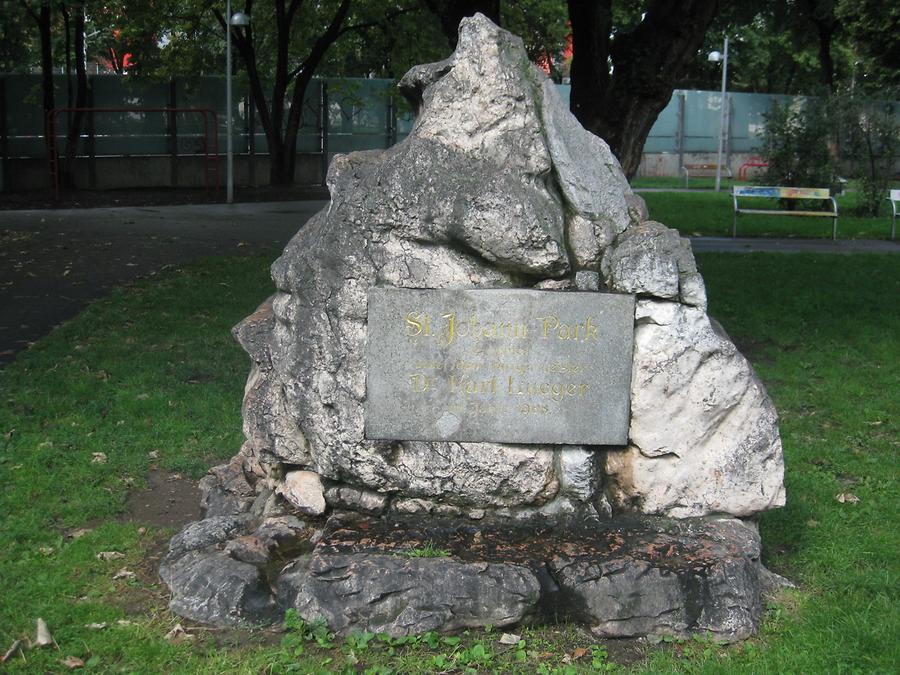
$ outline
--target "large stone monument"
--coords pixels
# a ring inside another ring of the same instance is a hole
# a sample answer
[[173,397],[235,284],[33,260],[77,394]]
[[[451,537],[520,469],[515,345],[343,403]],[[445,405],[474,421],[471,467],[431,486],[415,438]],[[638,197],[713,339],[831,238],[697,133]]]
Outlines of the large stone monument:
[[604,142],[581,128],[549,80],[529,63],[520,40],[478,15],[461,23],[458,47],[448,60],[411,69],[399,85],[419,113],[409,138],[389,149],[337,156],[328,174],[332,202],[303,227],[271,268],[277,292],[233,331],[253,362],[242,405],[246,440],[236,457],[202,479],[204,517],[174,537],[160,573],[171,590],[173,612],[217,625],[277,622],[290,607],[307,619],[323,618],[338,631],[369,630],[395,634],[563,619],[585,622],[598,637],[708,632],[730,641],[755,633],[760,617],[760,544],[754,516],[784,503],[782,452],[774,407],[752,368],[706,311],[705,289],[687,240],[650,218]]

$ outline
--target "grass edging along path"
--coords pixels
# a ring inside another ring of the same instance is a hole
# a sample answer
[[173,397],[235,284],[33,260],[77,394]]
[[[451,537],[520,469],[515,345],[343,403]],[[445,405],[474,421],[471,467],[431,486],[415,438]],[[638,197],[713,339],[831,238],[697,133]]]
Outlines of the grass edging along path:
[[[700,190],[693,192],[680,191],[638,192],[647,204],[650,217],[678,230],[683,236],[705,236],[730,237],[732,233],[733,203],[729,189],[718,193]],[[738,237],[818,238],[832,238],[832,222],[830,218],[818,217],[763,216],[752,214],[743,214],[738,217]],[[850,193],[839,197],[838,239],[890,239],[891,220],[889,207],[883,208],[880,217],[863,217],[854,215],[858,194]],[[753,207],[779,209],[778,200],[757,200]]]
[[515,630],[524,642],[509,646],[498,644],[500,631],[472,631],[457,642],[431,635],[408,641],[386,641],[374,636],[333,639],[324,630],[294,621],[285,637],[256,633],[230,646],[231,633],[194,631],[194,639],[165,640],[178,619],[168,613],[153,559],[172,532],[121,520],[127,494],[140,487],[152,467],[199,477],[212,464],[232,455],[240,445],[240,401],[249,364],[228,330],[270,293],[269,257],[212,259],[116,291],[38,343],[0,373],[0,514],[0,655],[17,639],[34,635],[35,618],[44,618],[59,647],[29,650],[0,666],[13,672],[61,671],[64,658],[74,656],[96,671],[161,672],[311,672],[373,669],[368,672],[500,671],[505,672],[586,672],[636,660],[627,668],[657,672],[890,672],[898,666],[898,498],[897,465],[900,376],[900,267],[893,256],[699,254],[698,259],[709,289],[711,310],[755,365],[780,410],[787,466],[788,507],[761,518],[767,564],[801,584],[768,608],[760,637],[728,648],[702,641],[644,644],[599,643],[573,627]]

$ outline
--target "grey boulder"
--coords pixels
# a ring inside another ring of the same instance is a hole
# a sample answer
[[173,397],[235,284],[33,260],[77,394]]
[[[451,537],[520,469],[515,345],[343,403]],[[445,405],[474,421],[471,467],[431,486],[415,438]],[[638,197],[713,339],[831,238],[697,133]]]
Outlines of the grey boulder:
[[176,559],[164,561],[159,574],[171,591],[170,609],[178,615],[207,624],[237,626],[265,625],[277,621],[281,615],[267,582],[259,568],[251,564],[234,559],[225,554],[217,552],[192,551]]
[[363,554],[327,554],[299,560],[278,579],[278,596],[281,606],[296,609],[299,615],[307,620],[324,619],[333,630],[342,633],[357,631],[383,632],[393,636],[414,635],[433,630],[443,632],[488,625],[501,627],[517,623],[535,611],[540,595],[540,583],[531,571],[519,565],[477,562],[467,563],[447,558],[405,558],[392,555]]

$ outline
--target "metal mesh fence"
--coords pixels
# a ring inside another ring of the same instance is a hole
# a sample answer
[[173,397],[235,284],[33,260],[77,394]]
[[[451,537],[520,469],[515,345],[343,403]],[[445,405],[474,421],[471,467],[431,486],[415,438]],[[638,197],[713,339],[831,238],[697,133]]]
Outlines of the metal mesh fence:
[[[387,147],[409,134],[415,118],[389,79],[314,79],[306,92],[296,147],[298,152],[318,153],[325,147],[329,153]],[[92,123],[95,156],[134,156],[164,154],[190,155],[204,152],[203,116],[181,113],[135,111],[95,114]],[[222,77],[183,78],[168,82],[153,82],[109,75],[90,76],[90,108],[127,108],[164,107],[213,109],[217,115],[220,148],[225,148],[225,83]],[[645,153],[716,152],[722,103],[719,92],[676,90],[654,125],[644,148]],[[43,140],[44,126],[41,108],[40,75],[2,75],[0,79],[4,143],[7,157],[44,157],[46,152]],[[753,152],[758,149],[766,112],[774,101],[790,100],[785,95],[727,94],[728,107],[726,147],[729,152]],[[233,143],[236,154],[268,152],[267,142],[247,86],[235,81],[233,97],[234,133]],[[67,83],[64,76],[54,77],[57,107],[68,106]],[[61,152],[65,150],[66,114],[61,114],[57,124]],[[560,94],[568,100],[570,87],[560,84]],[[89,131],[82,129],[82,141]]]

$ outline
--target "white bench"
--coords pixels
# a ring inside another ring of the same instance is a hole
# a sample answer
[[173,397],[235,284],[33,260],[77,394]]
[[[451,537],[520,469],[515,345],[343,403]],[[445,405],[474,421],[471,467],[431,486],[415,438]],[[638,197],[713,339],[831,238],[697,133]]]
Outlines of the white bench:
[[891,239],[895,239],[897,215],[898,215],[898,203],[900,203],[900,190],[891,189],[889,192],[888,200],[891,202],[892,214]]
[[[732,190],[733,202],[733,229],[732,236],[736,237],[737,218],[738,214],[755,214],[808,217],[831,217],[833,222],[832,238],[836,240],[838,215],[838,208],[836,200],[831,196],[829,188],[809,188],[766,186],[734,186]],[[807,211],[751,208],[740,207],[738,203],[739,198],[795,199],[818,200],[829,201],[832,207],[831,211]]]

